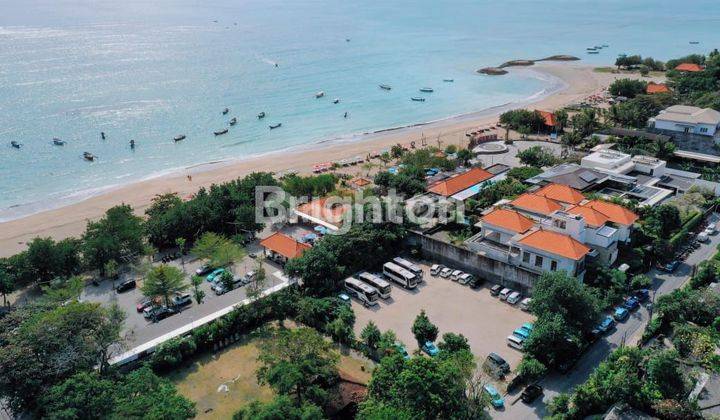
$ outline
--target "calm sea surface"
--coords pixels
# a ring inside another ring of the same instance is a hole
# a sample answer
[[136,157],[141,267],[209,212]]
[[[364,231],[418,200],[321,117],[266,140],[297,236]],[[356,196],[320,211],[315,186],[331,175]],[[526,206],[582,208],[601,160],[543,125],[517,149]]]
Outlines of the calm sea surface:
[[[107,188],[205,162],[244,157],[365,132],[428,121],[526,99],[552,89],[552,82],[531,71],[495,78],[474,74],[475,69],[516,58],[537,58],[554,54],[576,54],[591,63],[611,63],[619,53],[637,53],[662,59],[720,47],[720,1],[612,0],[601,1],[561,0],[488,1],[482,0],[355,1],[197,0],[122,1],[92,0],[0,0],[0,221],[87,196]],[[227,127],[231,116],[239,121],[225,136],[214,137],[213,131]],[[598,56],[585,55],[585,47],[609,44]],[[93,164],[82,160],[85,150],[99,157]],[[67,141],[66,146],[52,146],[53,136]],[[8,146],[12,140],[24,144],[19,151]],[[188,138],[176,144],[171,138],[182,133]],[[419,93],[419,87],[433,87],[434,93]],[[283,127],[270,131],[267,125],[281,122]],[[425,96],[426,102],[411,102],[413,96]],[[392,91],[379,90],[378,84],[392,85]],[[263,110],[268,116],[261,121],[255,116]],[[132,138],[137,143],[134,151],[127,145]],[[316,100],[318,90],[327,94]]]

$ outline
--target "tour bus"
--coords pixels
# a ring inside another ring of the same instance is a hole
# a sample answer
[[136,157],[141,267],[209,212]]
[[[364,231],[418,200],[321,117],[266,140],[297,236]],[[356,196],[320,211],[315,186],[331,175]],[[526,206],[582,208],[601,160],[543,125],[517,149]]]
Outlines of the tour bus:
[[418,279],[419,282],[423,281],[423,273],[422,269],[418,266],[414,264],[409,261],[399,257],[393,259],[394,263],[407,270],[414,274]]
[[392,262],[388,262],[383,265],[383,274],[392,280],[398,283],[404,287],[410,289],[416,288],[418,282],[417,278],[414,274],[398,265]]
[[365,306],[372,306],[378,304],[378,292],[372,287],[355,278],[350,277],[345,280],[345,289],[350,295],[354,296]]
[[366,272],[362,272],[357,276],[360,280],[369,285],[377,290],[380,297],[384,299],[389,299],[391,296],[391,287],[390,283],[379,277],[373,274]]

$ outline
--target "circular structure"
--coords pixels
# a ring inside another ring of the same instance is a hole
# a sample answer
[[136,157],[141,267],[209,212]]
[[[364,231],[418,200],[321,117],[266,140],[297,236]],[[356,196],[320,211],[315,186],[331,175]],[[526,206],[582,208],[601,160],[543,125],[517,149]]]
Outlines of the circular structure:
[[477,146],[472,151],[477,154],[481,154],[485,155],[492,154],[500,154],[504,153],[508,151],[508,147],[501,142],[491,142],[487,143],[484,143]]

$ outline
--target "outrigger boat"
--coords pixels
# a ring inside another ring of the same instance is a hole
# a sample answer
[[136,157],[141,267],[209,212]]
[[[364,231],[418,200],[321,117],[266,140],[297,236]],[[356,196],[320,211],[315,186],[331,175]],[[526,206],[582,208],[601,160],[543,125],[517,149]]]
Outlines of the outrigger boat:
[[173,138],[174,141],[177,142],[184,140],[186,137],[186,135],[182,134],[180,135],[178,135]]
[[229,130],[226,128],[224,129],[218,130],[213,132],[215,136],[223,135],[224,134],[228,133]]
[[282,126],[282,123],[276,123],[278,124],[269,125],[269,129],[274,129],[278,128]]
[[454,79],[443,79],[444,83],[445,82],[451,83],[454,82]]
[[325,96],[325,95],[324,91],[320,91],[315,94],[316,99],[317,98],[321,98]]
[[22,144],[21,144],[16,141],[11,141],[10,143],[11,147],[18,149],[20,149],[22,146]]
[[412,101],[423,102],[425,101],[425,98],[417,97],[412,97],[411,99]]
[[265,112],[260,112],[257,116],[258,119],[262,119],[265,118],[266,115]]
[[67,143],[65,141],[58,138],[53,138],[53,144],[59,146],[63,146]]
[[83,154],[83,158],[88,161],[93,161],[97,158],[91,153],[89,152],[84,152]]
[[225,115],[229,113],[229,108],[224,108],[224,110],[222,112],[223,115]]
[[229,122],[229,125],[234,126],[237,122],[237,118],[233,117]]
[[428,93],[432,93],[434,90],[432,88],[426,87],[424,87],[419,89],[420,92]]
[[382,84],[378,86],[380,87],[380,88],[384,90],[390,90],[393,88],[390,85]]
[[592,51],[587,51],[588,54],[599,54],[599,51],[594,50]]

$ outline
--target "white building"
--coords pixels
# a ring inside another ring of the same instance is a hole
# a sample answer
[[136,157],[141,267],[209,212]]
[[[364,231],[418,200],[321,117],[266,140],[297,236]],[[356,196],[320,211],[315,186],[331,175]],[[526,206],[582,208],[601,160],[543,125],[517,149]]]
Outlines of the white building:
[[720,112],[707,108],[703,108],[681,105],[674,105],[660,112],[660,114],[650,120],[648,123],[656,129],[691,134],[714,137],[720,129]]

